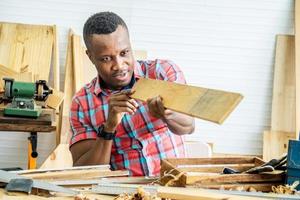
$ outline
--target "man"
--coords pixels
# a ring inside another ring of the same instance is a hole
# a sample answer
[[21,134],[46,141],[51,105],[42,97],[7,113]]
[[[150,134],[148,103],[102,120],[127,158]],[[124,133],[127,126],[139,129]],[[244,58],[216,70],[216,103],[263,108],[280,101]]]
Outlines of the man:
[[98,76],[78,92],[73,99],[71,109],[70,119],[72,135],[70,146],[74,166],[83,165],[110,164],[112,170],[127,169],[134,176],[154,176],[159,175],[161,158],[184,157],[184,147],[181,135],[193,133],[194,128],[194,118],[163,108],[163,99],[156,97],[145,102],[135,100],[129,97],[134,91],[130,90],[135,82],[141,77],[149,78],[181,83],[185,83],[184,76],[178,67],[170,61],[163,60],[147,61],[135,61],[133,56],[127,27],[124,21],[117,15],[111,12],[101,12],[90,17],[84,25],[83,36],[87,49],[86,53],[98,71]]

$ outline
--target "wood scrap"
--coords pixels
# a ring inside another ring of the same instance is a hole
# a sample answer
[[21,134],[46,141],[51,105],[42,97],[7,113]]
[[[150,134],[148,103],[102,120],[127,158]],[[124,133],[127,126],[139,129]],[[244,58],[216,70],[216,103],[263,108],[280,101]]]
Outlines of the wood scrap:
[[56,110],[57,112],[59,108],[64,99],[64,93],[56,90],[57,89],[52,89],[53,93],[49,95],[45,103],[45,105]]
[[211,121],[219,124],[223,123],[223,122],[243,98],[240,94],[211,89],[204,88],[192,86],[165,81],[141,78],[134,86],[135,93],[130,96],[136,99],[145,101],[150,98],[158,96],[162,97],[164,105],[167,108],[179,112],[205,120]]

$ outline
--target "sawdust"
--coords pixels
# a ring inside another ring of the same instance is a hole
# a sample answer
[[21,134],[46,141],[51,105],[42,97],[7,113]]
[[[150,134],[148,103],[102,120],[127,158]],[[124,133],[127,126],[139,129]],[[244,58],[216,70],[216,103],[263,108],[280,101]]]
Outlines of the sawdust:
[[272,192],[278,194],[288,194],[293,195],[298,194],[299,196],[299,192],[295,189],[299,184],[299,181],[295,181],[292,185],[288,185],[288,184],[286,185],[272,186]]
[[160,200],[160,198],[159,198],[155,195],[151,195],[149,192],[145,191],[143,187],[139,187],[137,190],[137,192],[133,194],[125,194],[127,193],[121,194],[115,198],[113,199],[116,200]]

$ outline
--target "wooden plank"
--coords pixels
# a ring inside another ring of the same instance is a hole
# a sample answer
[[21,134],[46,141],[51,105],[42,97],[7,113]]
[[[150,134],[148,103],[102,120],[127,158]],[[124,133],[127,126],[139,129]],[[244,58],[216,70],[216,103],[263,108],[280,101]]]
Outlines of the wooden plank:
[[53,41],[53,26],[38,25],[34,25],[11,23],[1,22],[0,25],[0,63],[8,68],[21,73],[22,69],[23,69],[28,67],[28,71],[34,74],[39,74],[40,79],[48,81],[50,69],[52,51]]
[[211,165],[177,165],[177,168],[184,172],[207,172],[218,173],[222,173],[224,168],[226,167],[242,172],[254,167],[255,167],[255,164],[253,163],[251,164],[229,164]]
[[110,168],[110,166],[108,165],[91,165],[87,166],[78,166],[72,167],[56,168],[38,169],[23,170],[15,171],[11,171],[11,173],[15,173],[20,175],[27,174],[42,173],[51,172],[64,171],[81,170],[97,169],[100,170],[109,170]]
[[222,157],[204,158],[173,158],[165,159],[173,165],[175,166],[182,165],[195,165],[214,164],[250,164],[254,163],[254,159],[257,157],[246,157],[248,156],[243,157],[239,156],[241,157]]
[[295,132],[296,128],[295,121],[296,100],[295,87],[295,43],[294,36],[282,35],[278,35],[276,41],[276,51],[275,60],[274,75],[273,92],[272,105],[271,126],[271,130],[278,131],[291,132]]
[[287,153],[288,147],[288,141],[294,139],[295,139],[295,132],[272,131],[264,131],[263,138],[263,159],[266,161],[268,161],[274,158],[278,158],[282,157],[283,154]]
[[186,176],[186,184],[188,185],[197,184],[201,184],[208,183],[206,184],[219,183],[243,183],[252,182],[250,183],[259,182],[273,182],[280,181],[283,183],[284,179],[284,175],[282,174],[266,174],[268,173],[262,174],[211,174],[199,173],[191,172],[187,172],[185,176]]
[[253,190],[261,192],[272,192],[272,186],[282,185],[282,182],[270,182],[266,183],[246,183],[238,184],[240,183],[226,184],[197,184],[195,187],[194,185],[191,187],[194,187],[206,189],[228,190],[245,191],[249,191]]
[[216,193],[212,191],[199,189],[191,188],[183,188],[175,187],[177,188],[171,187],[159,187],[158,190],[158,197],[167,199],[178,200],[229,200],[250,200],[263,199],[265,198],[255,197],[249,197],[237,195],[230,195],[226,194]]
[[73,56],[73,63],[74,69],[73,67],[74,76],[75,92],[79,91],[83,85],[83,64],[84,62],[82,52],[81,37],[77,35],[73,34],[72,37],[72,42],[73,46],[72,50]]
[[53,180],[64,180],[69,179],[67,180],[78,179],[96,179],[102,177],[122,176],[128,176],[130,172],[126,171],[123,171],[119,170],[115,171],[99,169],[90,169],[84,170],[86,169],[83,169],[79,170],[69,170],[65,171],[49,172],[43,173],[25,174],[21,175],[23,176],[34,179]]
[[65,69],[64,90],[65,97],[63,102],[61,115],[60,118],[61,122],[60,139],[60,143],[63,144],[68,144],[70,140],[70,130],[69,117],[70,107],[72,100],[73,97],[75,93],[75,86],[73,73],[74,74],[73,70],[73,65],[72,42],[72,38],[73,32],[70,28],[68,36],[68,41],[66,57]]
[[295,72],[296,92],[296,112],[295,117],[296,123],[295,138],[299,139],[300,123],[300,2],[299,0],[295,0],[295,8],[294,23],[295,31]]
[[214,122],[220,124],[225,120],[242,99],[242,95],[237,93],[227,92],[219,90],[210,89],[174,83],[166,81],[157,80],[149,79],[141,79],[134,85],[133,89],[136,92],[132,95],[132,99],[133,98],[145,101],[150,98],[157,96],[161,96],[163,100],[164,106],[169,109],[202,119]]
[[60,73],[59,56],[59,43],[57,27],[55,24],[53,27],[53,88],[58,91],[60,91]]

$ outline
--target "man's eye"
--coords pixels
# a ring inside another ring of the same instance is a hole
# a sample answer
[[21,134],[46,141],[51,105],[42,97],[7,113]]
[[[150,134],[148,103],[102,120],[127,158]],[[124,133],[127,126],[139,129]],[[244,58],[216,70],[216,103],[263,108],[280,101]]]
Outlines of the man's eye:
[[128,54],[129,52],[129,50],[124,50],[126,51],[121,52],[121,56],[124,56]]
[[111,58],[109,57],[105,57],[101,58],[102,63],[103,62],[107,62],[111,60]]

